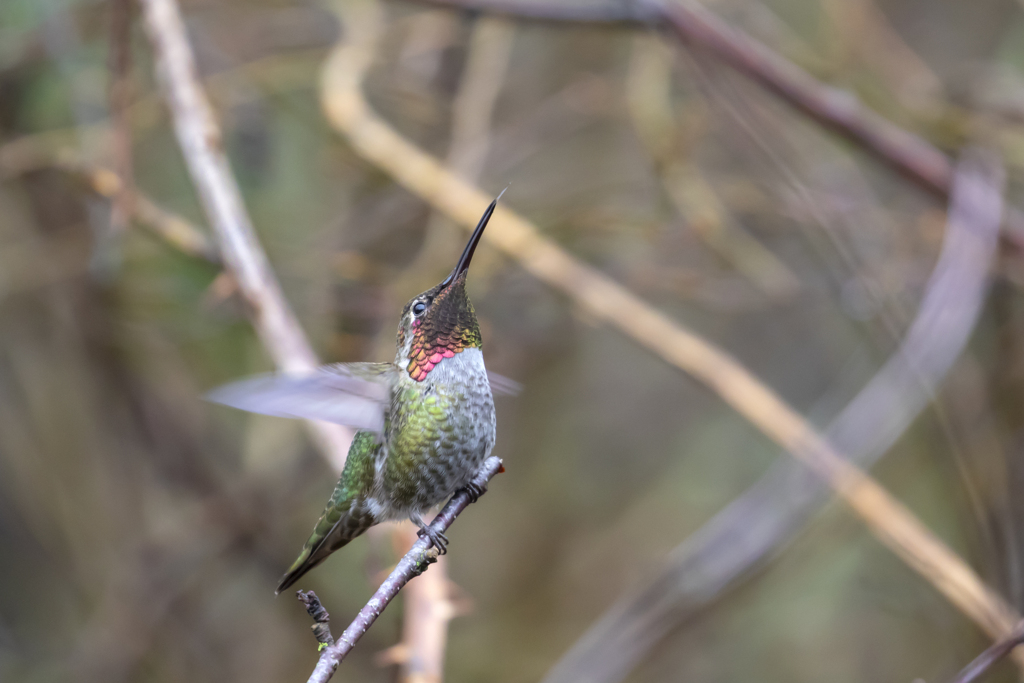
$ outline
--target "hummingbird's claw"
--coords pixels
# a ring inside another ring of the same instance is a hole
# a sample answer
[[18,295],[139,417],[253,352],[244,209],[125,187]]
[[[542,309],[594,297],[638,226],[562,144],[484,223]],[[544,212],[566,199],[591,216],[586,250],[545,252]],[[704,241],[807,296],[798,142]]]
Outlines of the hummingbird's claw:
[[421,537],[426,536],[437,549],[440,555],[446,554],[449,541],[445,534],[439,531],[436,531],[426,524],[419,529],[418,534]]
[[440,531],[436,531],[423,521],[418,514],[411,514],[410,518],[419,528],[418,537],[427,537],[438,550],[439,554],[446,554],[449,541],[445,534]]
[[466,484],[463,490],[467,492],[470,499],[469,503],[476,503],[479,499],[487,490],[486,483],[482,484],[473,481]]

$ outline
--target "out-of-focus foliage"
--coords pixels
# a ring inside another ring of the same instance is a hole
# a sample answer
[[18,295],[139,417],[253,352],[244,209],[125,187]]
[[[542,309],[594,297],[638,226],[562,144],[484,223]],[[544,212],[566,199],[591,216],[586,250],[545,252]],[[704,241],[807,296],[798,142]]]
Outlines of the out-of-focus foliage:
[[[316,659],[308,616],[289,595],[274,599],[273,585],[303,543],[335,480],[298,423],[234,413],[202,402],[203,392],[222,382],[271,368],[239,304],[210,265],[182,255],[134,225],[124,234],[110,236],[110,206],[79,176],[52,166],[6,167],[2,150],[15,143],[72,150],[95,162],[112,163],[107,101],[109,6],[96,0],[0,1],[0,681],[301,681]],[[531,219],[559,244],[723,347],[822,425],[872,376],[902,336],[939,250],[943,205],[716,63],[628,29],[516,25],[490,128],[479,183]],[[616,333],[601,328],[483,244],[469,280],[490,367],[525,384],[522,396],[500,400],[498,453],[509,469],[451,531],[450,571],[473,611],[450,624],[448,680],[535,681],[622,594],[643,584],[674,547],[784,455],[706,390]],[[402,303],[449,271],[462,236],[350,150],[319,112],[317,68],[342,29],[321,5],[280,0],[194,0],[183,7],[205,81],[260,237],[298,315],[325,360],[388,360]],[[974,626],[871,538],[845,510],[831,505],[777,562],[700,617],[681,624],[630,681],[938,681],[949,677],[986,645]],[[1019,202],[1024,148],[1024,9],[1010,0],[964,3],[957,0],[717,0],[710,8],[830,83],[853,91],[878,112],[952,150],[971,138],[998,146],[1010,166],[1009,200]],[[1022,481],[1024,315],[1013,263],[1008,261],[970,348],[925,414],[876,469],[876,475],[1015,604],[1024,608]],[[444,159],[477,19],[394,2],[367,89],[372,105],[409,138]],[[135,26],[131,123],[135,183],[147,196],[203,225],[203,218],[155,86],[148,46]],[[386,533],[354,542],[303,581],[323,598],[337,629],[361,606],[395,556]],[[373,655],[398,641],[401,610],[388,610],[342,667],[341,680],[390,681]],[[446,245],[436,263],[417,258],[425,243]]]

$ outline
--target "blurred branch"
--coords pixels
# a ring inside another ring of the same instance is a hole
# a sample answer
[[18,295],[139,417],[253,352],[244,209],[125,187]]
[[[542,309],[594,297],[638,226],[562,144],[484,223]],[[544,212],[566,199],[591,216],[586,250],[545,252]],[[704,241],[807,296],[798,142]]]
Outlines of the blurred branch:
[[649,21],[654,17],[639,4],[630,0],[618,0],[608,3],[549,3],[532,1],[506,0],[412,0],[417,3],[461,11],[482,13],[516,20],[589,24],[632,25]]
[[856,143],[897,171],[927,189],[944,196],[950,192],[952,173],[950,161],[943,153],[923,139],[899,127],[862,105],[852,93],[820,83],[800,68],[744,33],[726,24],[696,3],[664,3],[659,0],[643,0],[677,38],[687,46],[707,50],[736,70],[768,89],[817,122]]
[[903,39],[874,0],[828,0],[821,6],[836,28],[837,45],[831,49],[847,54],[846,60],[868,65],[875,74],[885,82],[890,92],[902,106],[920,116],[933,115],[945,95],[942,81],[928,65]]
[[[883,542],[989,634],[999,639],[1011,630],[1020,617],[996,594],[989,589],[962,559],[932,534],[909,510],[848,461],[792,407],[727,354],[648,305],[597,270],[578,260],[541,235],[537,227],[506,207],[498,207],[485,239],[517,260],[524,269],[565,294],[592,317],[614,327],[670,363],[704,383],[745,418],[828,482]],[[322,76],[322,103],[328,119],[345,136],[356,151],[407,188],[468,229],[489,201],[489,196],[458,178],[432,157],[403,138],[371,110],[361,90],[362,80],[370,63],[380,23],[379,7],[369,0],[348,0],[335,5],[343,18],[349,40],[339,45],[327,59]],[[964,187],[971,211],[980,211],[980,218],[999,220],[1001,206],[1000,193],[968,173]]]
[[94,192],[112,200],[128,192],[127,206],[131,212],[129,216],[162,240],[185,254],[205,260],[215,265],[222,265],[219,250],[202,229],[181,216],[160,206],[136,188],[125,190],[121,176],[108,168],[65,160],[55,166],[82,175]]
[[[502,19],[484,17],[473,24],[463,72],[452,105],[451,133],[446,165],[467,182],[475,182],[481,173],[491,145],[491,121],[495,104],[504,84],[515,31],[514,25]],[[456,239],[457,228],[441,213],[433,212],[427,227],[423,245],[417,254],[414,262],[398,275],[392,286],[397,293],[429,287],[434,277],[433,271],[452,253],[457,253],[462,241]],[[390,333],[383,341],[389,345],[394,344]]]
[[[590,683],[619,682],[666,633],[721,597],[731,587],[778,552],[801,529],[809,517],[829,499],[822,483],[795,462],[779,462],[756,484],[722,510],[674,551],[666,568],[640,592],[617,602],[574,646],[550,672],[544,683],[564,683],[584,677]],[[937,386],[965,347],[986,299],[989,268],[993,263],[998,227],[1000,170],[967,155],[960,167],[943,248],[917,314],[899,349],[826,430],[829,444],[862,467],[869,467],[882,456],[930,401]]]
[[515,24],[500,18],[482,17],[475,22],[469,41],[463,77],[453,103],[451,140],[446,164],[471,183],[480,176],[489,152],[493,112],[505,82],[516,32]]
[[1024,644],[1024,621],[1013,632],[1005,638],[993,644],[961,671],[952,683],[972,683],[977,680],[993,666],[1004,658],[1018,646]]
[[626,87],[627,106],[638,136],[652,159],[665,193],[692,230],[704,243],[769,297],[779,299],[789,298],[800,288],[800,282],[788,267],[732,217],[712,185],[690,159],[689,139],[681,141],[675,131],[677,117],[671,102],[671,62],[661,43],[648,36],[639,35],[634,38]]
[[[77,153],[55,146],[52,136],[46,133],[25,136],[0,146],[0,178],[50,168],[62,170],[82,178],[92,191],[111,201],[126,192],[122,176],[108,167],[83,161]],[[205,260],[215,265],[221,265],[219,251],[203,230],[182,216],[160,206],[135,186],[126,191],[131,195],[129,203],[130,217],[171,246],[190,256]]]
[[[457,613],[450,596],[453,585],[449,579],[444,556],[438,556],[433,572],[425,573],[407,585],[403,599],[404,618],[401,643],[395,647],[401,656],[397,658],[400,668],[399,682],[404,683],[440,683],[443,679],[444,664],[449,622]],[[408,525],[403,525],[409,540],[416,541],[416,531]]]
[[131,88],[130,73],[132,57],[131,44],[131,29],[134,0],[111,0],[110,7],[111,16],[109,68],[110,78],[108,98],[111,124],[113,128],[113,152],[115,169],[121,180],[122,187],[112,198],[111,224],[115,233],[123,231],[132,212],[133,191],[132,137],[128,111],[131,99]]
[[[948,198],[952,181],[952,164],[944,153],[922,138],[901,128],[861,104],[854,94],[819,82],[804,70],[741,31],[728,25],[695,2],[669,2],[662,0],[637,0],[621,8],[568,7],[557,3],[477,0],[414,0],[418,3],[458,10],[495,14],[517,19],[577,23],[606,23],[643,25],[660,24],[686,46],[706,51],[773,93],[816,122],[855,143],[877,159],[928,191]],[[1009,207],[1004,214],[1003,240],[1016,249],[1024,249],[1024,214]]]
[[[428,538],[423,537],[416,542],[374,594],[345,631],[339,636],[334,644],[324,649],[312,674],[308,679],[309,683],[324,683],[330,679],[341,662],[403,587],[413,578],[423,573],[437,559],[437,549],[432,546]],[[469,491],[462,490],[452,497],[429,526],[436,531],[443,532],[449,528],[456,518],[471,503]],[[500,459],[493,456],[485,461],[472,482],[485,490],[491,478],[504,470]]]
[[219,251],[204,232],[179,215],[163,208],[155,203],[147,196],[135,190],[132,194],[131,204],[132,216],[152,232],[169,244],[188,254],[204,259],[215,265],[222,265]]
[[[312,371],[318,364],[317,358],[285,300],[275,276],[260,245],[223,151],[220,132],[209,104],[197,80],[195,65],[176,0],[143,0],[145,26],[156,57],[159,78],[171,111],[182,152],[211,224],[217,235],[225,264],[238,282],[240,293],[249,305],[256,330],[276,365],[285,372]],[[337,425],[313,422],[311,427],[319,443],[336,469],[342,468],[352,434],[351,430]]]

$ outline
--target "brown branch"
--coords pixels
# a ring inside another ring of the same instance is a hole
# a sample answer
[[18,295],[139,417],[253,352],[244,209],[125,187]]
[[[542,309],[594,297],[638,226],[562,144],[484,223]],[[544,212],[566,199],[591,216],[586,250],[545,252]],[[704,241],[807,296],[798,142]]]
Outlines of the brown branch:
[[[663,0],[636,0],[621,8],[566,7],[558,3],[476,0],[414,0],[418,3],[464,11],[480,12],[533,21],[635,25],[661,25],[686,46],[707,52],[773,93],[819,124],[855,143],[878,160],[930,192],[948,198],[952,180],[952,163],[943,152],[922,138],[894,124],[863,105],[853,93],[819,82],[804,70],[743,32],[728,25],[695,2],[667,2]],[[1002,240],[1016,249],[1024,249],[1024,213],[1008,208],[1005,213]]]
[[320,644],[322,649],[332,646],[335,641],[330,630],[329,619],[329,614],[320,601],[317,595],[312,591],[304,592],[300,590],[296,592],[298,599],[303,605],[314,622],[311,628],[315,637]]
[[[324,683],[332,677],[338,666],[399,592],[410,580],[424,572],[437,559],[437,551],[427,537],[419,539],[405,555],[388,577],[381,585],[345,631],[339,636],[334,644],[324,649],[312,674],[308,679],[309,683]],[[469,491],[463,490],[453,496],[429,526],[440,533],[446,531],[458,516],[471,502]],[[472,482],[484,490],[491,478],[504,470],[500,459],[492,456],[484,462]]]
[[853,94],[843,90],[826,86],[795,65],[740,31],[728,25],[695,3],[663,3],[658,0],[642,0],[658,15],[673,34],[688,47],[706,50],[730,66],[774,93],[803,113],[827,128],[857,143],[867,151],[919,185],[942,196],[949,195],[953,168],[947,156],[923,139],[899,127],[862,105]]
[[[779,462],[758,482],[677,547],[666,566],[642,591],[618,601],[585,633],[548,674],[544,683],[564,683],[584,678],[593,683],[610,683],[621,680],[672,628],[708,606],[783,547],[828,499],[824,485],[795,462]],[[877,461],[930,401],[936,388],[967,344],[986,298],[989,269],[993,262],[998,224],[998,169],[967,154],[958,174],[958,185],[943,248],[917,315],[898,350],[827,428],[828,441],[863,468]]]
[[671,103],[671,67],[670,54],[663,44],[649,36],[638,35],[634,37],[626,88],[626,100],[633,126],[652,161],[665,193],[694,234],[766,295],[775,299],[789,299],[800,287],[799,278],[752,234],[736,221],[713,187],[693,162],[689,147],[692,136],[686,136],[682,144],[673,140],[677,117]]
[[502,0],[411,0],[419,4],[424,4],[453,10],[485,14],[523,21],[554,22],[572,24],[623,25],[627,26],[651,22],[657,18],[633,0],[615,0],[605,3],[552,3],[532,1]]
[[972,683],[977,680],[993,666],[1007,656],[1018,646],[1024,644],[1024,621],[1016,627],[1014,632],[1005,638],[993,644],[961,671],[953,681],[953,683]]
[[131,193],[131,209],[133,218],[165,242],[185,253],[205,260],[216,266],[223,266],[219,251],[216,246],[204,233],[185,218],[158,205],[146,195],[136,190]]
[[860,104],[853,94],[821,83],[794,64],[739,30],[729,26],[695,2],[680,3],[657,0],[639,0],[618,11],[575,8],[538,2],[492,2],[488,0],[416,0],[423,4],[532,20],[581,23],[609,23],[648,24],[654,21],[664,26],[688,47],[704,50],[777,95],[819,123],[856,142],[881,160],[924,187],[941,195],[948,195],[952,174],[950,161],[943,153],[924,140],[902,129]]
[[178,251],[218,266],[222,265],[218,248],[207,236],[204,230],[179,214],[162,207],[136,187],[126,189],[121,175],[110,168],[82,160],[78,154],[58,145],[47,132],[24,136],[0,146],[0,176],[7,177],[45,169],[57,169],[80,177],[94,193],[112,201],[126,192],[131,195],[128,203],[130,218]]
[[110,80],[108,96],[113,135],[112,144],[115,168],[123,186],[114,197],[111,215],[111,224],[115,232],[123,232],[132,213],[133,189],[132,136],[128,114],[131,98],[131,87],[130,72],[132,59],[131,42],[131,29],[134,0],[111,0],[110,54],[109,63]]
[[[1013,609],[981,581],[966,563],[925,527],[909,510],[848,461],[792,407],[728,354],[651,307],[599,271],[577,260],[542,235],[535,226],[506,207],[498,207],[485,239],[517,260],[530,273],[564,293],[594,319],[608,324],[705,384],[735,410],[825,480],[881,540],[977,624],[996,639],[1005,636],[1019,620]],[[322,103],[329,122],[345,135],[356,152],[469,230],[489,200],[489,196],[455,176],[429,155],[398,134],[371,110],[361,91],[362,80],[371,60],[380,22],[378,6],[370,0],[347,0],[338,3],[349,39],[333,51],[324,67],[321,89]]]
[[[176,0],[143,0],[145,26],[156,57],[159,80],[170,108],[178,141],[210,223],[217,235],[223,260],[239,285],[240,293],[250,306],[254,327],[277,366],[285,372],[309,372],[319,364],[316,356],[287,303],[259,242],[222,148],[220,131],[208,101],[198,82],[194,60]],[[352,435],[351,430],[338,425],[310,422],[313,433],[336,469],[342,469]]]
[[[420,576],[406,586],[402,604],[403,612],[402,638],[400,643],[394,647],[395,658],[400,667],[398,681],[402,683],[440,683],[443,679],[444,663],[448,633],[448,623],[457,614],[449,596],[452,588],[446,565],[446,556],[439,556],[433,570]],[[411,546],[417,541],[416,530],[410,525],[404,525],[404,540]]]

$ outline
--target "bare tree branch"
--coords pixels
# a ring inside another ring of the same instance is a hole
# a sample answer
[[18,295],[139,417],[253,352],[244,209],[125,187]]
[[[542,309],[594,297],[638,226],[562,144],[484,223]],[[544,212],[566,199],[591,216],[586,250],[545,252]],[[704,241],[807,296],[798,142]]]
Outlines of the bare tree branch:
[[671,53],[663,43],[650,36],[636,35],[633,42],[629,73],[626,83],[626,102],[634,127],[652,161],[665,193],[694,234],[765,294],[775,299],[785,299],[793,296],[800,287],[799,279],[788,267],[732,216],[712,185],[693,161],[691,135],[681,144],[673,139],[677,118],[671,99]]
[[[619,601],[582,636],[545,678],[545,683],[585,680],[589,683],[610,683],[620,680],[672,629],[722,596],[743,577],[778,553],[829,498],[825,485],[795,462],[779,462],[756,484],[721,511],[673,552],[665,569],[640,592]],[[916,317],[899,349],[826,430],[829,442],[864,469],[876,462],[931,400],[935,390],[967,343],[986,298],[989,270],[994,260],[999,219],[998,210],[1002,171],[967,154],[959,169],[944,246]]]
[[631,0],[614,0],[610,2],[584,3],[539,2],[534,0],[413,0],[414,2],[461,11],[476,12],[519,20],[576,24],[623,25],[633,25],[657,21],[657,16]]
[[[824,479],[883,542],[993,638],[1002,638],[1020,618],[1001,597],[986,586],[964,561],[925,527],[909,510],[850,462],[793,408],[728,354],[651,307],[602,273],[576,259],[541,235],[534,225],[506,207],[497,208],[485,240],[515,258],[527,271],[567,295],[593,318],[610,325],[700,381],[764,433]],[[362,80],[372,58],[380,22],[378,6],[371,0],[346,0],[336,5],[344,20],[348,39],[336,48],[325,63],[322,79],[322,102],[329,121],[346,136],[356,151],[406,187],[469,229],[490,197],[457,177],[436,160],[398,134],[372,111],[362,92]],[[971,210],[985,209],[983,217],[1000,216],[1000,193],[977,180],[966,184]]]
[[866,108],[849,92],[824,85],[795,65],[740,31],[727,25],[695,2],[664,2],[660,0],[642,0],[625,4],[626,8],[604,7],[566,7],[557,3],[525,2],[492,2],[488,0],[416,0],[425,4],[525,19],[580,23],[662,24],[687,46],[704,50],[773,92],[811,118],[852,140],[903,174],[931,191],[944,195],[949,192],[952,172],[949,160],[943,153],[922,139],[902,129]]
[[[454,586],[448,575],[446,556],[439,556],[432,570],[406,585],[402,600],[403,618],[401,642],[387,651],[392,654],[392,662],[399,664],[398,683],[440,683],[443,679],[449,622],[458,613],[451,598]],[[409,547],[417,541],[416,530],[409,525],[403,525],[404,536],[408,537]]]
[[123,231],[132,213],[133,189],[132,137],[128,115],[131,93],[130,71],[132,62],[131,39],[132,14],[134,5],[133,0],[111,0],[110,52],[109,64],[110,78],[108,95],[110,115],[113,131],[112,143],[115,169],[122,182],[122,188],[112,199],[111,223],[115,233]]
[[314,591],[305,592],[300,590],[297,593],[298,600],[303,604],[314,623],[311,628],[316,639],[321,644],[321,648],[330,647],[335,642],[330,630],[329,619],[329,614]]
[[[324,683],[330,679],[344,658],[406,584],[413,578],[425,571],[437,558],[437,551],[424,536],[416,542],[374,594],[349,626],[336,640],[334,644],[324,649],[308,683]],[[449,528],[456,518],[472,501],[468,491],[462,490],[453,496],[431,523],[431,528],[442,533]],[[503,471],[502,461],[493,455],[484,462],[472,482],[484,489],[492,477]]]
[[853,93],[824,85],[795,65],[740,31],[726,24],[696,3],[670,3],[657,0],[642,0],[644,4],[659,16],[673,34],[687,46],[707,51],[730,66],[774,93],[820,124],[857,143],[864,149],[919,185],[942,196],[949,195],[953,169],[946,155],[921,138],[899,127],[862,105]]
[[[951,190],[952,164],[943,152],[922,138],[894,124],[866,107],[850,92],[821,83],[799,67],[743,32],[726,24],[696,2],[668,2],[664,0],[638,0],[620,5],[568,6],[560,3],[508,0],[414,0],[419,3],[465,11],[482,12],[531,21],[636,25],[661,25],[686,46],[707,52],[770,91],[813,120],[853,142],[883,163],[930,192],[947,198]],[[1003,220],[1005,229],[1002,235],[1003,241],[1017,249],[1024,249],[1024,216],[1017,210],[1007,208]]]
[[[241,294],[250,306],[254,326],[276,365],[285,372],[304,372],[313,370],[318,364],[317,357],[285,300],[275,276],[260,245],[223,151],[220,132],[212,111],[197,79],[195,64],[176,0],[142,0],[146,29],[157,59],[158,73],[173,119],[179,143],[211,225],[217,234],[224,262],[237,280]],[[315,422],[310,424],[315,436],[337,470],[342,468],[352,436],[351,430],[337,425]]]
[[190,256],[204,260],[218,266],[222,265],[218,248],[208,237],[205,231],[182,216],[159,205],[135,186],[127,190],[121,175],[110,168],[82,160],[77,153],[62,149],[54,149],[45,139],[46,133],[25,136],[0,146],[0,175],[9,175],[26,173],[43,168],[54,168],[79,176],[93,192],[112,201],[127,192],[131,195],[127,203],[130,213],[129,217],[174,248]]
[[958,674],[952,683],[972,683],[977,680],[993,666],[1004,658],[1018,646],[1024,643],[1024,623],[1021,623],[1014,632],[1006,638],[995,643],[987,649]]

